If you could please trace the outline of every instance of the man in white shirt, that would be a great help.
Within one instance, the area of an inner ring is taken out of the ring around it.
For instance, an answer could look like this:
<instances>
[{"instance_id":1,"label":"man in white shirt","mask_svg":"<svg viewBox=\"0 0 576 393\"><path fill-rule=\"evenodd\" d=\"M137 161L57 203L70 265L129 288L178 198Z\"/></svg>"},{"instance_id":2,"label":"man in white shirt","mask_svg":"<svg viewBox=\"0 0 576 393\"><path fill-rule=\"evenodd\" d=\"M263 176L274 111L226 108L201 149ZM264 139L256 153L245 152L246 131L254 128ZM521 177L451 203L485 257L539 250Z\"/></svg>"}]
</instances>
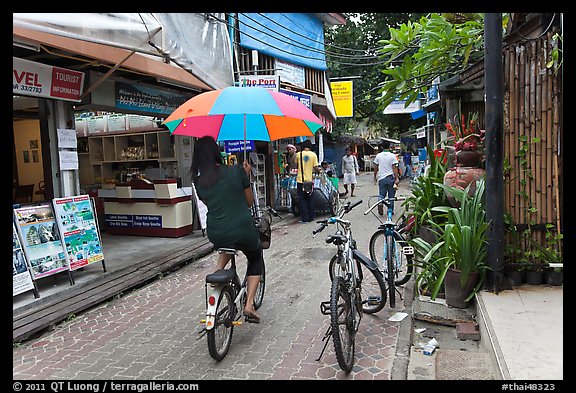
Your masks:
<instances>
[{"instance_id":1,"label":"man in white shirt","mask_svg":"<svg viewBox=\"0 0 576 393\"><path fill-rule=\"evenodd\" d=\"M382 200L386 198L394 198L399 182L399 176L398 161L396 155L390 152L390 141L383 140L381 144L381 152L377 154L373 161L374 165L374 181L377 182L379 189L379 200ZM378 211L380 215L384 215L382 203L378 207ZM392 213L394 209L394 202L391 202Z\"/></svg>"},{"instance_id":2,"label":"man in white shirt","mask_svg":"<svg viewBox=\"0 0 576 393\"><path fill-rule=\"evenodd\" d=\"M343 183L345 190L344 196L348 194L348 184L351 188L351 192L350 196L353 197L355 186L357 182L356 175L360 174L359 173L359 167L356 156L352 154L351 148L347 147L346 150L346 155L342 157L342 163Z\"/></svg>"}]
</instances>

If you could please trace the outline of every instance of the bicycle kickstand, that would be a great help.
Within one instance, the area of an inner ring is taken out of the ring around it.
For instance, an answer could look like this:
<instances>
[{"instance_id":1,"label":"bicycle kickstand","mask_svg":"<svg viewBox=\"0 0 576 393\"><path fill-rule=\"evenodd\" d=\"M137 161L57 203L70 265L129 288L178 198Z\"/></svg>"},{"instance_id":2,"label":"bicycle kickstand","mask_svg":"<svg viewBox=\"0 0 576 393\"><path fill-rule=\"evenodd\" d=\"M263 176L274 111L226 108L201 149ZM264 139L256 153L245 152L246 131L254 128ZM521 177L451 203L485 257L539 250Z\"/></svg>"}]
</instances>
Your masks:
<instances>
[{"instance_id":1,"label":"bicycle kickstand","mask_svg":"<svg viewBox=\"0 0 576 393\"><path fill-rule=\"evenodd\" d=\"M316 360L316 361L320 361L321 358L330 340L329 339L331 334L332 328L330 325L324 336L321 341L325 341L323 348L319 356Z\"/></svg>"},{"instance_id":2,"label":"bicycle kickstand","mask_svg":"<svg viewBox=\"0 0 576 393\"><path fill-rule=\"evenodd\" d=\"M403 301L403 297L401 291L397 288L399 287L395 286L395 290L398 295L401 301L402 299Z\"/></svg>"}]
</instances>

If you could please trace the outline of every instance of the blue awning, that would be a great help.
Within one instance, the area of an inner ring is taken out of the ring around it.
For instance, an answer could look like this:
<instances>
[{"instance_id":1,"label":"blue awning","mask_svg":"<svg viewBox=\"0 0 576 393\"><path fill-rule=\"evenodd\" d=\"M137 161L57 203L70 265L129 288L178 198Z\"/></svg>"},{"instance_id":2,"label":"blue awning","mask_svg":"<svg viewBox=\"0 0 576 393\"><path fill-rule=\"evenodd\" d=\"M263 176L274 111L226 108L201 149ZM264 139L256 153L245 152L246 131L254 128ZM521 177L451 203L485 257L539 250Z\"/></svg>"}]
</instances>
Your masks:
<instances>
[{"instance_id":1,"label":"blue awning","mask_svg":"<svg viewBox=\"0 0 576 393\"><path fill-rule=\"evenodd\" d=\"M240 36L240 45L245 47L291 63L320 70L326 70L323 23L320 19L312 14L300 13L238 13Z\"/></svg>"}]
</instances>

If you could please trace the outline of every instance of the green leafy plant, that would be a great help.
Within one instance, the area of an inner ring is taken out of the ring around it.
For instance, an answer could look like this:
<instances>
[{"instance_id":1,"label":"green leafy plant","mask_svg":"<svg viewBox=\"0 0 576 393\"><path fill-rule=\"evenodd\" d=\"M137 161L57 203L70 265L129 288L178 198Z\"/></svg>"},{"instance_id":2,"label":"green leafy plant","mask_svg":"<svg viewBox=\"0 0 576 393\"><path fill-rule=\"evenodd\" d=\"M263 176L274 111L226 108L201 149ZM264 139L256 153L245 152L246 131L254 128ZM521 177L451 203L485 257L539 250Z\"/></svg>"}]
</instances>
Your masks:
<instances>
[{"instance_id":1,"label":"green leafy plant","mask_svg":"<svg viewBox=\"0 0 576 393\"><path fill-rule=\"evenodd\" d=\"M412 232L417 235L421 226L429 222L437 222L441 224L445 221L431 209L437 206L448 206L449 204L447 197L436 184L443 181L444 176L446 172L446 163L444 163L444 155L438 157L434 155L433 149L428 144L427 149L427 153L430 160L430 167L427 174L417 178L415 183L412 187L411 195L402 203L406 211L411 211L414 215L416 220Z\"/></svg>"},{"instance_id":2,"label":"green leafy plant","mask_svg":"<svg viewBox=\"0 0 576 393\"><path fill-rule=\"evenodd\" d=\"M468 195L471 184L464 190L437 183L436 185L450 193L461 203L459 207L438 206L431 209L446 215L446 225L440 225L435 222L431 222L438 236L437 242L433 245L420 238L413 239L411 242L417 253L422 259L418 266L422 269L416 278L417 283L422 283L432 290L431 298L434 299L437 295L447 272L450 268L461 271L461 286L465 285L471 272L479 272L480 280L465 300L469 300L480 288L484 280L486 270L490 269L486 262L486 231L489 225L485 220L484 196L485 190L485 181L482 179L476 182L476 191L472 196Z\"/></svg>"}]
</instances>

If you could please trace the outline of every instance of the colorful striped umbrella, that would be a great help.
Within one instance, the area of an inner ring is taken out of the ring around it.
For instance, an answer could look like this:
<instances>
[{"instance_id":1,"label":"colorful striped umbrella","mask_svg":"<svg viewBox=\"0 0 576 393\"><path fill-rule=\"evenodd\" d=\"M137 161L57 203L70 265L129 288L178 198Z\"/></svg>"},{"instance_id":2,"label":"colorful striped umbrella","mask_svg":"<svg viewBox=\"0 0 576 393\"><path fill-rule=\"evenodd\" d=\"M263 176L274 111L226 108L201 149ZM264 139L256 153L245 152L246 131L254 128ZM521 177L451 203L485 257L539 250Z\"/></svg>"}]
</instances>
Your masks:
<instances>
[{"instance_id":1,"label":"colorful striped umbrella","mask_svg":"<svg viewBox=\"0 0 576 393\"><path fill-rule=\"evenodd\" d=\"M172 134L199 137L208 135L219 141L236 140L248 140L271 141L279 139L300 136L313 136L317 130L323 126L322 122L314 113L298 100L286 94L269 90L259 87L225 87L227 88L202 93L188 100L167 117L163 123L168 127Z\"/></svg>"}]
</instances>

